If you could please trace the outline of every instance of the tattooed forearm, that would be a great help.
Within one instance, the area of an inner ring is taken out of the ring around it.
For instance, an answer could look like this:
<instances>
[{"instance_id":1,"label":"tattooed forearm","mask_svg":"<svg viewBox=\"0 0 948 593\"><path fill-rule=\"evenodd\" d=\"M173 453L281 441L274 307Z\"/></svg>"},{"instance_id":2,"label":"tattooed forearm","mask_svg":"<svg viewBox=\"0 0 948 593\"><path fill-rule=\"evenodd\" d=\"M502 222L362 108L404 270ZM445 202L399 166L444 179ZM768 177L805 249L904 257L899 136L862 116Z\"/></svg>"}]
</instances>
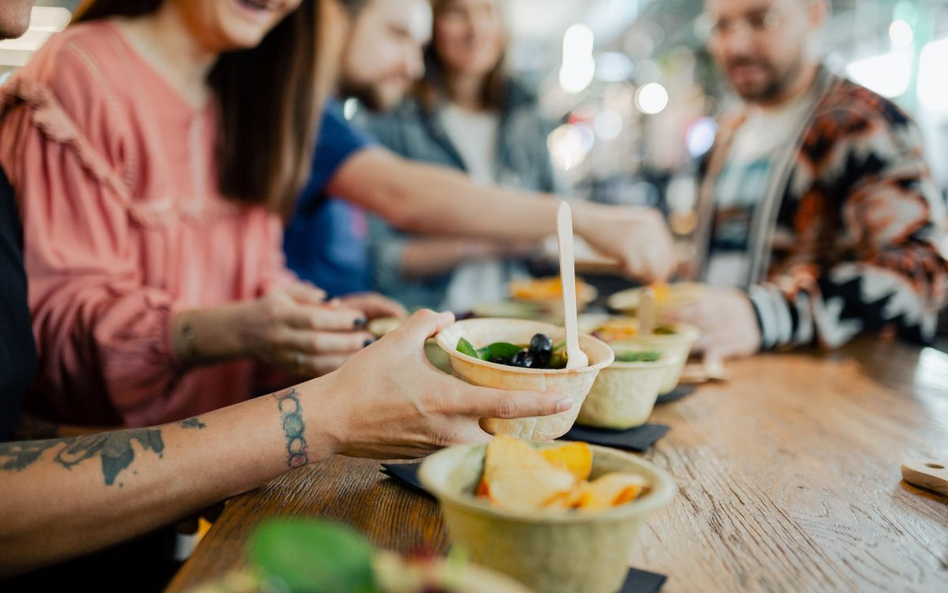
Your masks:
<instances>
[{"instance_id":1,"label":"tattooed forearm","mask_svg":"<svg viewBox=\"0 0 948 593\"><path fill-rule=\"evenodd\" d=\"M161 429L141 429L43 441L0 444L0 471L20 471L37 462L46 451L58 450L53 460L64 468L69 469L91 458L99 457L101 461L104 483L109 486L114 485L119 474L131 465L135 457L133 442L137 441L143 451L154 451L160 458L164 450Z\"/></svg>"},{"instance_id":2,"label":"tattooed forearm","mask_svg":"<svg viewBox=\"0 0 948 593\"><path fill-rule=\"evenodd\" d=\"M194 417L180 422L179 425L180 427L188 429L198 429L198 430L206 428L206 424L200 421L199 417Z\"/></svg>"},{"instance_id":3,"label":"tattooed forearm","mask_svg":"<svg viewBox=\"0 0 948 593\"><path fill-rule=\"evenodd\" d=\"M307 445L305 438L305 425L302 415L301 405L296 389L291 389L285 392L272 395L278 402L279 410L281 414L282 425L286 441L287 457L287 465L292 468L300 467L309 464Z\"/></svg>"}]
</instances>

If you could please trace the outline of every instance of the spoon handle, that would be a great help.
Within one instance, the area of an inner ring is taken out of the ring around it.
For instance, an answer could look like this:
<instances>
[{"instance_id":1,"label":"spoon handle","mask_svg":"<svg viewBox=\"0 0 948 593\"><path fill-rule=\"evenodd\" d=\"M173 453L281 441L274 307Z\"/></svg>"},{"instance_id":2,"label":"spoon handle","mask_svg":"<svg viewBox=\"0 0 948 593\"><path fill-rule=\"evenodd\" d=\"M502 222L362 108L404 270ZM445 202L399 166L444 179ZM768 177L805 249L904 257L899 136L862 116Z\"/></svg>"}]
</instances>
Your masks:
<instances>
[{"instance_id":1,"label":"spoon handle","mask_svg":"<svg viewBox=\"0 0 948 593\"><path fill-rule=\"evenodd\" d=\"M568 358L567 368L575 368L587 366L589 361L579 347L576 292L575 267L571 209L568 203L562 201L558 213L558 231L560 262L560 271L564 304L564 322L566 337L566 346Z\"/></svg>"}]
</instances>

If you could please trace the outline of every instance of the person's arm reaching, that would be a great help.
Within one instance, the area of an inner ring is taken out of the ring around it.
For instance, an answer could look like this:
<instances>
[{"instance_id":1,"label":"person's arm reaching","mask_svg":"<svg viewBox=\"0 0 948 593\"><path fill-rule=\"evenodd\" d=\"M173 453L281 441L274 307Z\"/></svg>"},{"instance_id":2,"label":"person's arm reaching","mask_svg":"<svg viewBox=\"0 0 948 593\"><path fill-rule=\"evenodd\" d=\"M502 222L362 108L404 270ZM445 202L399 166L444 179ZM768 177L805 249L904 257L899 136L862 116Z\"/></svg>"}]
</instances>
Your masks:
<instances>
[{"instance_id":1,"label":"person's arm reaching","mask_svg":"<svg viewBox=\"0 0 948 593\"><path fill-rule=\"evenodd\" d=\"M513 241L539 241L555 232L558 200L548 195L495 187L480 187L459 171L404 159L383 148L373 147L361 151L349 158L332 178L327 188L329 193L341 196L375 213L400 230L421 233ZM576 232L598 250L619 260L627 274L647 281L668 279L678 265L672 239L660 214L650 209L604 206L574 202L574 223Z\"/></svg>"},{"instance_id":2,"label":"person's arm reaching","mask_svg":"<svg viewBox=\"0 0 948 593\"><path fill-rule=\"evenodd\" d=\"M422 312L384 339L360 353L338 372L275 394L177 423L156 427L55 440L0 444L0 565L0 579L112 545L167 524L264 483L289 470L320 461L333 454L378 458L417 457L443 446L465 442L483 442L490 437L479 428L479 418L547 415L568 410L571 405L568 396L497 390L471 386L434 369L424 357L424 340L453 323L453 315Z\"/></svg>"}]
</instances>

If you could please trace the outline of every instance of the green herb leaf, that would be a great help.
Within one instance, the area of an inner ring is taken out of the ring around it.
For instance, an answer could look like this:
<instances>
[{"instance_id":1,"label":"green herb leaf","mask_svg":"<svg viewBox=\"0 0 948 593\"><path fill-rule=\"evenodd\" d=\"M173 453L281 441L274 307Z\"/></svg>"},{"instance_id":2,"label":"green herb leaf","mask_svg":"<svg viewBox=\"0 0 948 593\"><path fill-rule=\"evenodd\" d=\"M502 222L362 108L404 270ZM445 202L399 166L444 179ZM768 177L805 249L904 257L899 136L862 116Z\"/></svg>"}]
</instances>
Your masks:
<instances>
[{"instance_id":1,"label":"green herb leaf","mask_svg":"<svg viewBox=\"0 0 948 593\"><path fill-rule=\"evenodd\" d=\"M478 353L482 360L488 361L497 359L508 360L512 359L517 353L525 349L524 347L508 343L498 342L479 350Z\"/></svg>"},{"instance_id":2,"label":"green herb leaf","mask_svg":"<svg viewBox=\"0 0 948 593\"><path fill-rule=\"evenodd\" d=\"M462 337L459 340L457 347L457 351L463 354L476 358L480 358L478 352L474 348L471 343Z\"/></svg>"},{"instance_id":3,"label":"green herb leaf","mask_svg":"<svg viewBox=\"0 0 948 593\"><path fill-rule=\"evenodd\" d=\"M647 351L643 352L626 352L616 355L616 361L619 362L637 363L650 362L655 362L659 361L661 357L661 353L656 351Z\"/></svg>"},{"instance_id":4,"label":"green herb leaf","mask_svg":"<svg viewBox=\"0 0 948 593\"><path fill-rule=\"evenodd\" d=\"M347 526L327 521L298 521L282 519L268 522L254 532L248 544L248 557L263 573L266 579L277 584L275 589L292 593L337 593L343 591L357 593L377 593L374 581L372 566L375 550L367 540Z\"/></svg>"}]
</instances>

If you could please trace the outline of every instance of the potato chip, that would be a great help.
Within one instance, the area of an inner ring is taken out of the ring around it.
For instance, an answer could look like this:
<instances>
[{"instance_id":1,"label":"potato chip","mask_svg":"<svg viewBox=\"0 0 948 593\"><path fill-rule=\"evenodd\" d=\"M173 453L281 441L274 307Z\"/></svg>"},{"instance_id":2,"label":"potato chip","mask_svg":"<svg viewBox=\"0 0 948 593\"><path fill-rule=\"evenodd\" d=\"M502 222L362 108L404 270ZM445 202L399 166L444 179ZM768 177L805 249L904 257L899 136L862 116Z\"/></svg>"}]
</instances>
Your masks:
<instances>
[{"instance_id":1,"label":"potato chip","mask_svg":"<svg viewBox=\"0 0 948 593\"><path fill-rule=\"evenodd\" d=\"M573 474L579 482L588 479L592 466L592 452L587 443L576 442L545 449L540 451L544 458L557 468L566 470Z\"/></svg>"},{"instance_id":2,"label":"potato chip","mask_svg":"<svg viewBox=\"0 0 948 593\"><path fill-rule=\"evenodd\" d=\"M563 469L558 469L545 459L542 454L526 443L509 437L497 436L487 447L483 483L490 501L498 507L519 510L535 510L543 508L551 501L564 493L568 493L573 490L576 480L572 473Z\"/></svg>"},{"instance_id":3,"label":"potato chip","mask_svg":"<svg viewBox=\"0 0 948 593\"><path fill-rule=\"evenodd\" d=\"M582 488L581 501L577 508L589 511L603 510L622 505L637 499L648 485L646 479L639 475L623 473L611 473L602 476L594 481L584 484Z\"/></svg>"},{"instance_id":4,"label":"potato chip","mask_svg":"<svg viewBox=\"0 0 948 593\"><path fill-rule=\"evenodd\" d=\"M537 450L527 443L510 437L497 436L486 447L483 477L476 487L476 496L489 499L492 504L501 508L524 511L546 509L566 511L574 510L601 511L630 502L640 496L648 485L646 478L635 474L615 473L607 474L592 482L587 481L592 467L592 451L587 443L573 443Z\"/></svg>"}]
</instances>

